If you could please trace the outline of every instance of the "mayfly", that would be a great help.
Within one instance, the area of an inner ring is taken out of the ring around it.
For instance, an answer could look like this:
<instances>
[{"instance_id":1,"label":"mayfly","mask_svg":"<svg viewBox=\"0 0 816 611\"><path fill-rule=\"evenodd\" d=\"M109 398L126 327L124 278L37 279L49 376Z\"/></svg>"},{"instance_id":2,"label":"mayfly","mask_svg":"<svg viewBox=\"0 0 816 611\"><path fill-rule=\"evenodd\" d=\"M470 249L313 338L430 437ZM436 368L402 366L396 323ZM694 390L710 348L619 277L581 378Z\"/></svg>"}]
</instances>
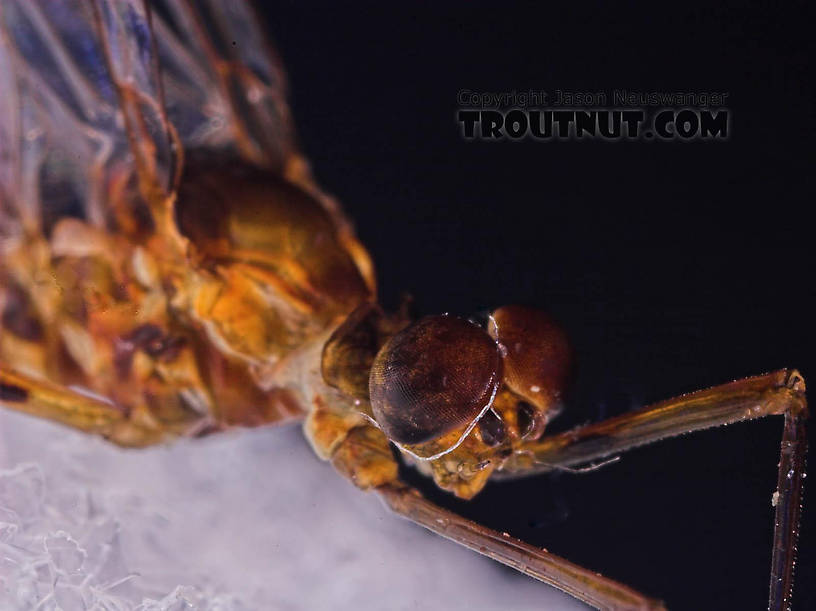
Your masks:
<instances>
[{"instance_id":1,"label":"mayfly","mask_svg":"<svg viewBox=\"0 0 816 611\"><path fill-rule=\"evenodd\" d=\"M546 313L523 306L502 306L480 320L442 314L412 321L404 308L389 314L377 304L373 265L337 202L319 188L298 148L286 101L283 72L250 7L234 0L165 0L146 4L137 0L0 0L0 401L6 407L68 425L127 447L141 447L225 429L300 421L313 450L361 489L377 492L395 513L602 609L660 609L663 603L546 551L477 524L433 504L399 478L398 461L408 462L458 498L471 499L492 479L580 469L645 444L705 428L773 415L785 416L775 506L769 607L778 611L790 606L806 447L805 381L796 370L781 370L697 392L560 434L548 434L547 423L558 413L571 355L565 334Z\"/></svg>"}]
</instances>

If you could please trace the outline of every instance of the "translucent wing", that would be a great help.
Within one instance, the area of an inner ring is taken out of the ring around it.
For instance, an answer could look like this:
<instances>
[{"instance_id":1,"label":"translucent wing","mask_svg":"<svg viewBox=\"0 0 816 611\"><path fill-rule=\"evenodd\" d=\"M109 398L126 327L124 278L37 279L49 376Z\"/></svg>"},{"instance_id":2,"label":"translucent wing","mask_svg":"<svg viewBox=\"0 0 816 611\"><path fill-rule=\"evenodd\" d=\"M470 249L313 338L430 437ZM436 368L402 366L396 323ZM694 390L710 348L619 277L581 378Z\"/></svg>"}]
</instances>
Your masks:
<instances>
[{"instance_id":1,"label":"translucent wing","mask_svg":"<svg viewBox=\"0 0 816 611\"><path fill-rule=\"evenodd\" d=\"M336 202L316 187L304 158L296 152L294 131L287 106L284 72L249 3L239 0L77 0L0 0L0 76L3 94L0 106L0 235L18 234L23 225L31 232L47 235L57 219L73 215L102 228L113 228L132 234L150 226L149 207L171 195L182 171L182 151L227 152L293 181L313 194L331 214L341 236L373 287L372 265L354 238L352 230Z\"/></svg>"},{"instance_id":2,"label":"translucent wing","mask_svg":"<svg viewBox=\"0 0 816 611\"><path fill-rule=\"evenodd\" d=\"M245 2L232 0L206 0L195 2L184 0L157 0L154 4L157 18L154 22L163 74L168 112L183 141L190 148L231 148L247 159L273 170L283 171L293 151L293 132L286 100L283 70L258 25L259 21L250 6Z\"/></svg>"},{"instance_id":3,"label":"translucent wing","mask_svg":"<svg viewBox=\"0 0 816 611\"><path fill-rule=\"evenodd\" d=\"M2 113L0 120L0 187L6 232L13 226L25 229L29 234L48 233L55 220L65 216L77 216L101 227L112 221L109 207L112 193L119 193L119 200L132 202L170 193L180 170L175 135L163 111L162 90L149 11L142 2L127 0L68 3L55 0L1 0L0 11L0 78L3 86ZM130 191L138 191L141 198L125 197Z\"/></svg>"}]
</instances>

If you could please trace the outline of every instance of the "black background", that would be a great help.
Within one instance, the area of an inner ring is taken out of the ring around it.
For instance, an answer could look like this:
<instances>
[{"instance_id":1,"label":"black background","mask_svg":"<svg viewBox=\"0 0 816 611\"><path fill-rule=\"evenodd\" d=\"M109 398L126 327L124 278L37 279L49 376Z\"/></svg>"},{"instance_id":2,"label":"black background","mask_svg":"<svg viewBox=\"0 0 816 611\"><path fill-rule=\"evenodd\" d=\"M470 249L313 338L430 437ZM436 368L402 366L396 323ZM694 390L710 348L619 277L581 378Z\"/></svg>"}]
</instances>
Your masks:
<instances>
[{"instance_id":1,"label":"black background","mask_svg":"<svg viewBox=\"0 0 816 611\"><path fill-rule=\"evenodd\" d=\"M809 212L813 202L812 15L801 2L772 8L678 7L656 15L654 7L611 4L583 6L514 3L491 6L460 2L343 9L286 4L266 10L270 29L289 72L292 106L304 148L322 185L341 199L377 263L382 302L393 306L404 290L416 296L420 313L469 313L507 303L531 303L550 310L570 332L579 361L568 413L552 426L561 428L739 377L792 365L813 374L813 263ZM674 609L759 609L765 607L780 419L700 433L633 452L595 474L545 477L490 486L469 504L430 491L444 505L662 598ZM728 91L733 133L728 142L464 142L455 119L459 89L479 91L569 90ZM794 609L816 608L816 521L806 501Z\"/></svg>"}]
</instances>

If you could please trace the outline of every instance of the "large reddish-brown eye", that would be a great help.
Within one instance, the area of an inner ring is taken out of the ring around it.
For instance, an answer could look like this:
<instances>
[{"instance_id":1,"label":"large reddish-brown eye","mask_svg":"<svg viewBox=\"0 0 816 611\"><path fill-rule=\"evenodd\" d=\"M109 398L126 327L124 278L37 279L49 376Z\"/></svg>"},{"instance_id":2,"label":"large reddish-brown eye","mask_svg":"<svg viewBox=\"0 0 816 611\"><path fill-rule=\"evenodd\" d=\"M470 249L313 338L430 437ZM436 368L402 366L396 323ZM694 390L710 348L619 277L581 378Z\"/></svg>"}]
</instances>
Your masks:
<instances>
[{"instance_id":1,"label":"large reddish-brown eye","mask_svg":"<svg viewBox=\"0 0 816 611\"><path fill-rule=\"evenodd\" d=\"M410 445L425 443L457 429L471 425L489 406L501 379L501 359L495 342L480 328L467 321L451 316L434 316L424 318L392 337L380 350L373 364L370 377L370 398L375 419L389 438L397 443Z\"/></svg>"},{"instance_id":2,"label":"large reddish-brown eye","mask_svg":"<svg viewBox=\"0 0 816 611\"><path fill-rule=\"evenodd\" d=\"M504 381L511 390L542 410L548 409L559 400L566 383L571 363L571 350L565 333L549 315L536 309L520 306L504 306L494 311L490 318L488 332L498 343L502 351L504 360Z\"/></svg>"}]
</instances>

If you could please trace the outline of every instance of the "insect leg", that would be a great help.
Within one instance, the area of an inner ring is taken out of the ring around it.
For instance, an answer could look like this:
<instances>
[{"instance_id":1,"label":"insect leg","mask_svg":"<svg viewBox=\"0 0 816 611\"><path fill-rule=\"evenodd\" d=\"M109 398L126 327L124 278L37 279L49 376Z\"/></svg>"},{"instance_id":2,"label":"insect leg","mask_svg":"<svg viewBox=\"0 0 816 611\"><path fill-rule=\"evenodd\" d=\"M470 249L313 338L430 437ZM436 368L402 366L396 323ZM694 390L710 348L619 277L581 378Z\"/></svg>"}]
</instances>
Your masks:
<instances>
[{"instance_id":1,"label":"insect leg","mask_svg":"<svg viewBox=\"0 0 816 611\"><path fill-rule=\"evenodd\" d=\"M82 431L100 435L119 445L140 447L157 443L166 437L165 431L144 411L132 410L103 399L92 396L71 388L60 386L19 373L4 365L0 365L0 404L11 409L64 424Z\"/></svg>"},{"instance_id":2,"label":"insect leg","mask_svg":"<svg viewBox=\"0 0 816 611\"><path fill-rule=\"evenodd\" d=\"M650 598L629 587L572 563L543 549L537 548L507 534L498 532L464 518L432 503L423 497L415 489L399 484L390 484L376 489L392 511L440 535L557 588L598 609L622 611L637 610L658 610L666 608L661 602Z\"/></svg>"},{"instance_id":3,"label":"insect leg","mask_svg":"<svg viewBox=\"0 0 816 611\"><path fill-rule=\"evenodd\" d=\"M789 607L793 585L793 570L798 534L807 443L806 434L807 409L804 378L796 370L782 370L768 374L745 379L675 398L603 421L526 444L520 452L509 460L504 469L511 477L585 464L666 438L712 427L774 415L784 415L785 419L781 447L777 486L774 496L775 514L769 605L770 611L780 611Z\"/></svg>"},{"instance_id":4,"label":"insect leg","mask_svg":"<svg viewBox=\"0 0 816 611\"><path fill-rule=\"evenodd\" d=\"M307 420L307 434L318 453L329 457L337 470L361 489L375 489L395 513L447 538L533 577L556 587L597 608L623 611L664 609L662 603L651 599L628 587L519 540L477 524L431 503L414 490L399 481L397 467L387 439L380 430L368 425L357 426L333 417L330 411L318 410L324 412Z\"/></svg>"}]
</instances>

